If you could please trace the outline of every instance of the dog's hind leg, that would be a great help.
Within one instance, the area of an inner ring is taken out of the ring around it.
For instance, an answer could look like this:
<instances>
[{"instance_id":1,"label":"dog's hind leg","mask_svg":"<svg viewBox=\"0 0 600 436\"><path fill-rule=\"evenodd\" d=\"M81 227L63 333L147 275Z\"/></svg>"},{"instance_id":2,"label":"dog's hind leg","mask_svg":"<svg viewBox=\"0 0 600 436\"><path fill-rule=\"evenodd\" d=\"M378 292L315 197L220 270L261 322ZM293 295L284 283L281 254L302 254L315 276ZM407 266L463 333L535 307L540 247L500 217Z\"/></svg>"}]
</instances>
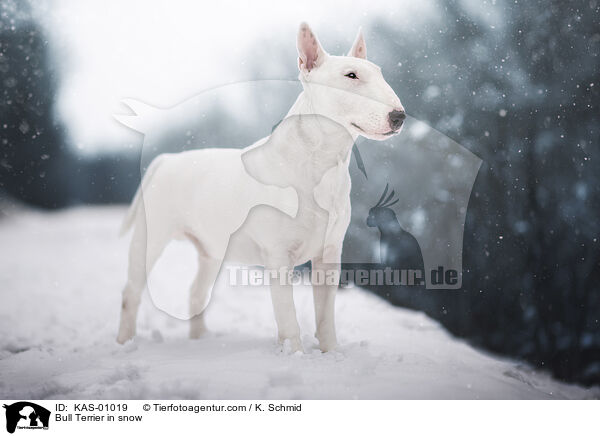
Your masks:
<instances>
[{"instance_id":1,"label":"dog's hind leg","mask_svg":"<svg viewBox=\"0 0 600 436\"><path fill-rule=\"evenodd\" d=\"M199 257L199 270L190 290L190 298L189 302L190 312L190 325L189 338L196 339L202 336L206 331L204 312L210 300L215 282L222 264L222 260L204 257Z\"/></svg>"},{"instance_id":2,"label":"dog's hind leg","mask_svg":"<svg viewBox=\"0 0 600 436\"><path fill-rule=\"evenodd\" d=\"M186 234L196 247L198 252L198 271L190 290L189 308L190 312L190 324L189 337L192 339L198 339L206 332L205 317L205 310L209 303L215 283L219 273L223 260L214 258L209 255L197 238L190 234Z\"/></svg>"},{"instance_id":3,"label":"dog's hind leg","mask_svg":"<svg viewBox=\"0 0 600 436\"><path fill-rule=\"evenodd\" d=\"M168 235L164 232L157 232L155 231L147 232L146 222L140 222L143 218L143 214L136 224L130 247L129 255L128 278L122 297L122 305L120 323L117 342L122 344L130 339L135 335L136 329L137 315L141 298L142 291L146 285L147 278L169 239Z\"/></svg>"}]
</instances>

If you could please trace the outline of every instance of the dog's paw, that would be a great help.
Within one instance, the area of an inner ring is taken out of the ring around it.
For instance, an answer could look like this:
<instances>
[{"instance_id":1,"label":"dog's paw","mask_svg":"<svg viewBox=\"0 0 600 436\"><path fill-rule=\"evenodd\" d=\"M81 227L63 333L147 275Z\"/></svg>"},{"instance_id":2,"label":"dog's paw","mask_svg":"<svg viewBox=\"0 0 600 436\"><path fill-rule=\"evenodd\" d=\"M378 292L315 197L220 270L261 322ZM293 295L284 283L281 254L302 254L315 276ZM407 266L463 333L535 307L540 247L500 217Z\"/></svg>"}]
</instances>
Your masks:
<instances>
[{"instance_id":1,"label":"dog's paw","mask_svg":"<svg viewBox=\"0 0 600 436\"><path fill-rule=\"evenodd\" d=\"M135 327L130 323L124 323L122 322L119 328L118 336L117 337L117 341L119 344L123 344L128 341L132 339L135 335L136 331L135 332Z\"/></svg>"},{"instance_id":2,"label":"dog's paw","mask_svg":"<svg viewBox=\"0 0 600 436\"><path fill-rule=\"evenodd\" d=\"M335 341L332 341L328 342L320 342L319 345L319 349L323 352L327 352L334 351L337 347L337 342Z\"/></svg>"},{"instance_id":3,"label":"dog's paw","mask_svg":"<svg viewBox=\"0 0 600 436\"><path fill-rule=\"evenodd\" d=\"M199 339L206 335L208 331L205 324L203 316L198 315L190 320L189 339Z\"/></svg>"},{"instance_id":4,"label":"dog's paw","mask_svg":"<svg viewBox=\"0 0 600 436\"><path fill-rule=\"evenodd\" d=\"M323 352L327 352L335 350L337 346L337 342L336 337L335 335L321 335L317 334L314 336L316 336L319 342L319 349Z\"/></svg>"},{"instance_id":5,"label":"dog's paw","mask_svg":"<svg viewBox=\"0 0 600 436\"><path fill-rule=\"evenodd\" d=\"M117 337L117 343L121 344L121 345L132 339L136 333L132 332L120 331Z\"/></svg>"},{"instance_id":6,"label":"dog's paw","mask_svg":"<svg viewBox=\"0 0 600 436\"><path fill-rule=\"evenodd\" d=\"M302 343L300 337L292 337L294 338L279 339L282 347L282 351L286 354L294 354L297 352L303 353L304 351Z\"/></svg>"}]
</instances>

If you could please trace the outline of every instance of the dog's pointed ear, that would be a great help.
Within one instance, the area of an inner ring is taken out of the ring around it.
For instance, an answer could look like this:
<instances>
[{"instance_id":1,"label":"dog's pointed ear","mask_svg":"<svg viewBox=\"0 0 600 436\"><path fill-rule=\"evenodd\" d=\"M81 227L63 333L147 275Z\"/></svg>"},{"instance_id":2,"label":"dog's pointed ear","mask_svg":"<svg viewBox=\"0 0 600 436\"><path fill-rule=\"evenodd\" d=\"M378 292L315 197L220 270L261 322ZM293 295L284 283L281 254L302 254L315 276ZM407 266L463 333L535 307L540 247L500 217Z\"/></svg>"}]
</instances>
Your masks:
<instances>
[{"instance_id":1,"label":"dog's pointed ear","mask_svg":"<svg viewBox=\"0 0 600 436\"><path fill-rule=\"evenodd\" d=\"M327 55L321 46L317 38L306 23L302 22L298 32L297 45L299 57L298 60L298 64L300 71L304 71L309 72L313 69L321 65L325 59Z\"/></svg>"},{"instance_id":2,"label":"dog's pointed ear","mask_svg":"<svg viewBox=\"0 0 600 436\"><path fill-rule=\"evenodd\" d=\"M366 59L367 53L366 44L362 32L362 28L359 28L358 33L353 45L348 54L348 56L359 58Z\"/></svg>"}]
</instances>

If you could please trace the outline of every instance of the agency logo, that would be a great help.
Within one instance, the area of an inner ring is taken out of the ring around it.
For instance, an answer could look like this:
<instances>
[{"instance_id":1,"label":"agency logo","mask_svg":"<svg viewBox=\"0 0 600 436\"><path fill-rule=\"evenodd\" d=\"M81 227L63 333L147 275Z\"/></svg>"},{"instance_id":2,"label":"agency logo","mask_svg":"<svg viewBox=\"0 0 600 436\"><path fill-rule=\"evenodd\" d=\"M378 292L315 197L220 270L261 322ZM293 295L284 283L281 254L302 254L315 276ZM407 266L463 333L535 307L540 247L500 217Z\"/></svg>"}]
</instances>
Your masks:
<instances>
[{"instance_id":1,"label":"agency logo","mask_svg":"<svg viewBox=\"0 0 600 436\"><path fill-rule=\"evenodd\" d=\"M31 402L21 401L23 402L17 402L10 405L4 405L6 417L6 430L10 433L14 433L16 429L42 429L47 430L49 425L50 416L51 412L43 407Z\"/></svg>"},{"instance_id":2,"label":"agency logo","mask_svg":"<svg viewBox=\"0 0 600 436\"><path fill-rule=\"evenodd\" d=\"M361 135L353 135L339 119L318 113L297 115L288 111L302 89L298 81L265 80L230 84L196 94L174 106L163 108L131 99L122 100L129 112L114 117L125 126L144 135L140 159L140 173L145 178L124 223L123 232L138 224L143 231L135 232L136 264L146 265L146 274L135 283L145 283L155 306L178 318L187 319L199 310L178 305L150 273L172 241L165 226L188 228L187 224L164 224L165 199L174 198L172 183L157 183L172 162L171 156L187 151L195 157L184 160L190 167L189 173L204 180L191 185L210 187L193 194L193 204L204 205L195 209L201 218L191 218L190 211L168 216L204 225L189 224L199 235L186 234L183 238L191 242L193 250L210 248L212 262L203 266L203 273L196 273L194 290L207 289L198 300L198 307L207 304L223 263L229 271L230 285L246 284L244 268L238 268L238 264L260 265L260 250L253 252L254 240L246 231L263 229L270 234L289 234L288 229L305 229L306 211L319 211L318 224L311 224L311 232L302 235L299 251L322 248L322 263L333 266L326 272L337 281L363 286L412 286L411 291L423 289L461 289L463 236L469 200L482 160L467 149L423 122L406 115L402 119L403 132L377 141ZM223 171L216 171L205 153L213 153L217 144L232 150L223 156ZM280 274L277 267L263 273L257 268L258 285L266 284L273 275L280 281L295 273ZM188 195L190 186L175 190L182 195ZM344 206L349 197L351 207ZM324 85L319 91L329 92Z\"/></svg>"},{"instance_id":3,"label":"agency logo","mask_svg":"<svg viewBox=\"0 0 600 436\"><path fill-rule=\"evenodd\" d=\"M370 208L366 222L367 227L375 227L379 230L380 236L379 242L380 254L380 260L382 264L420 271L424 270L422 253L417 239L410 233L403 228L392 206L399 202L399 198L394 198L395 194L395 189L388 193L389 184L386 184L385 189L378 201L374 206Z\"/></svg>"}]
</instances>

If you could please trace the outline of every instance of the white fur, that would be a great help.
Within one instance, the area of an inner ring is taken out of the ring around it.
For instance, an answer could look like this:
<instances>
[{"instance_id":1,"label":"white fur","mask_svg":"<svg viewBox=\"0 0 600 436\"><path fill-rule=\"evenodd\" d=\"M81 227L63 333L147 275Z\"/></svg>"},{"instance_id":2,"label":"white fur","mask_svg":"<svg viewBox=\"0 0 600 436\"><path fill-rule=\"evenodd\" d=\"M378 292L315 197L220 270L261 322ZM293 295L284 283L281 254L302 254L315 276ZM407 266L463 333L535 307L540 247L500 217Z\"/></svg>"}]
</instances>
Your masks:
<instances>
[{"instance_id":1,"label":"white fur","mask_svg":"<svg viewBox=\"0 0 600 436\"><path fill-rule=\"evenodd\" d=\"M133 337L140 298L147 276L166 245L172 238L189 238L198 248L199 270L190 292L191 337L196 338L204 332L203 311L208 304L215 280L224 260L264 266L274 270L289 270L310 260L313 270L335 270L339 274L342 244L350 219L350 179L348 168L353 143L359 134L378 141L398 132L391 130L388 115L392 110L403 110L399 99L383 78L379 67L366 60L366 46L361 31L347 56L331 56L325 52L308 26L303 23L298 32L299 76L304 89L284 120L271 135L244 149L204 149L157 157L150 166L123 224L123 231L134 225L134 233L130 248L128 280L124 292L118 342L122 343ZM302 349L292 294L292 286L275 280L271 284L271 293L280 341L289 340L293 351ZM317 336L322 351L335 348L334 302L337 285L314 284ZM358 79L346 77L353 72Z\"/></svg>"}]
</instances>

